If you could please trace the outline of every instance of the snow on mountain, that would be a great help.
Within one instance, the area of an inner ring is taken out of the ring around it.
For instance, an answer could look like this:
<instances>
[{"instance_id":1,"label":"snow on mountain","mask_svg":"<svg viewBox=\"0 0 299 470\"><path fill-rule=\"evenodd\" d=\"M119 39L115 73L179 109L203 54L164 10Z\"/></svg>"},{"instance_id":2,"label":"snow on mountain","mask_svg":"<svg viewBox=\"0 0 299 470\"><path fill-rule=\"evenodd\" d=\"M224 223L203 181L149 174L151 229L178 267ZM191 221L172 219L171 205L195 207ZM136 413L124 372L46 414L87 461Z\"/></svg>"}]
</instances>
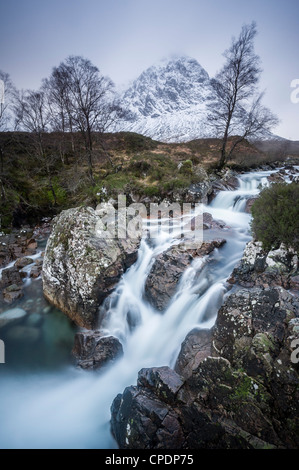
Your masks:
<instances>
[{"instance_id":1,"label":"snow on mountain","mask_svg":"<svg viewBox=\"0 0 299 470\"><path fill-rule=\"evenodd\" d=\"M181 57L165 61L151 67L144 71L122 95L121 100L122 105L127 111L127 118L120 123L117 130L124 131L136 132L163 142L183 142L198 138L211 136L207 120L207 103L214 98L213 91L208 74L195 59L187 57Z\"/></svg>"}]
</instances>

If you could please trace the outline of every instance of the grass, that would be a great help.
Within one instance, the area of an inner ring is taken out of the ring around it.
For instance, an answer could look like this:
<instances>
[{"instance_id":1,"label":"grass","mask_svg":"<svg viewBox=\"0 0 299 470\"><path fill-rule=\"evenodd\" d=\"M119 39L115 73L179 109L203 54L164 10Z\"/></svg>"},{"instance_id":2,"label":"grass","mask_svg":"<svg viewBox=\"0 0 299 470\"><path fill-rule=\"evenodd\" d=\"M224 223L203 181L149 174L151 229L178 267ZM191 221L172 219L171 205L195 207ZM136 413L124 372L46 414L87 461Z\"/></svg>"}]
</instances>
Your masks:
<instances>
[{"instance_id":1,"label":"grass","mask_svg":"<svg viewBox=\"0 0 299 470\"><path fill-rule=\"evenodd\" d=\"M54 215L64 209L81 205L95 205L111 197L115 198L120 193L137 195L156 199L171 198L171 191L183 192L193 183L200 183L206 176L206 172L213 172L218 160L221 143L219 139L202 139L180 144L169 144L161 143L135 133L123 132L114 134L94 135L93 162L94 186L89 178L86 154L80 135L67 136L57 133L43 134L44 159L37 156L37 147L33 135L26 133L0 133L0 145L3 155L3 167L0 171L0 182L4 188L0 203L0 212L2 229L15 225L27 223L32 224L41 217ZM253 167L270 159L268 154L256 149L252 144L245 142L228 166L239 169Z\"/></svg>"}]
</instances>

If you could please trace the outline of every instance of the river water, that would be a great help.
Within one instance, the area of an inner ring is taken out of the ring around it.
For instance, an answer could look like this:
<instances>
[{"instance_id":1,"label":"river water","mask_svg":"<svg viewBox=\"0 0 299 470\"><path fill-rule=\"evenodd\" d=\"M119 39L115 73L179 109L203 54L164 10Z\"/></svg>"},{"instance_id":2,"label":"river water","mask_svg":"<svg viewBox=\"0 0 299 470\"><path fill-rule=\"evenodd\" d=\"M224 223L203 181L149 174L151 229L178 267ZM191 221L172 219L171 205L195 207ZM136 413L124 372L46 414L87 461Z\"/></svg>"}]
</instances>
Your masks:
<instances>
[{"instance_id":1,"label":"river water","mask_svg":"<svg viewBox=\"0 0 299 470\"><path fill-rule=\"evenodd\" d=\"M195 259L182 276L176 292L163 315L155 310L144 298L144 283L156 256L178 242L174 235L163 232L149 243L146 239L142 240L137 261L125 274L119 283L109 304L109 314L103 327L106 333L116 335L123 344L124 356L106 370L93 373L76 369L71 362L70 355L75 330L63 314L47 304L42 295L41 280L26 280L25 297L17 306L26 309L27 313L20 326L37 329L38 335L22 341L14 328L4 330L6 351L6 364L0 364L0 448L116 448L117 446L110 433L110 407L115 396L123 391L125 387L136 383L138 371L143 367L174 366L182 342L189 331L195 327L210 328L214 324L218 311L229 288L226 280L241 257L246 243L250 240L250 215L244 212L247 199L258 194L261 186L267 184L267 178L273 171L261 171L240 175L239 188L234 191L221 191L204 211L225 222L227 228L220 230L204 230L204 239L226 238L227 242L220 249L215 249L208 259ZM130 322L126 321L130 314Z\"/></svg>"}]
</instances>

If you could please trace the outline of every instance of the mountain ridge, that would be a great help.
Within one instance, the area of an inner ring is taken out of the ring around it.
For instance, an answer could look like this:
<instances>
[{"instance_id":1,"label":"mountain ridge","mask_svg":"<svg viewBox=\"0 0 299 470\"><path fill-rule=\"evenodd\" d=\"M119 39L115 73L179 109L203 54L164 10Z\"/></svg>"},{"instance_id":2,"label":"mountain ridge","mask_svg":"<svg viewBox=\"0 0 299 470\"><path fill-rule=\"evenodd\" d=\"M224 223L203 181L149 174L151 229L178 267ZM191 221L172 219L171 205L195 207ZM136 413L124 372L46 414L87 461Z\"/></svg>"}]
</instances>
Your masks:
<instances>
[{"instance_id":1,"label":"mountain ridge","mask_svg":"<svg viewBox=\"0 0 299 470\"><path fill-rule=\"evenodd\" d=\"M164 143L182 143L198 139L217 137L214 129L208 118L208 103L217 100L208 72L202 67L196 59L188 56L174 56L169 59L165 58L144 70L120 95L120 102L125 111L125 117L117 123L115 128L116 132L124 131L137 133ZM264 140L287 140L277 135L268 133L262 137L258 138Z\"/></svg>"},{"instance_id":2,"label":"mountain ridge","mask_svg":"<svg viewBox=\"0 0 299 470\"><path fill-rule=\"evenodd\" d=\"M139 133L157 140L168 143L175 142L183 142L203 137L211 137L212 133L207 128L207 103L215 98L208 73L196 60L187 56L180 56L169 60L165 59L153 65L140 74L127 90L123 92L120 99L123 107L127 110L126 119L119 124L117 131L127 131Z\"/></svg>"}]
</instances>

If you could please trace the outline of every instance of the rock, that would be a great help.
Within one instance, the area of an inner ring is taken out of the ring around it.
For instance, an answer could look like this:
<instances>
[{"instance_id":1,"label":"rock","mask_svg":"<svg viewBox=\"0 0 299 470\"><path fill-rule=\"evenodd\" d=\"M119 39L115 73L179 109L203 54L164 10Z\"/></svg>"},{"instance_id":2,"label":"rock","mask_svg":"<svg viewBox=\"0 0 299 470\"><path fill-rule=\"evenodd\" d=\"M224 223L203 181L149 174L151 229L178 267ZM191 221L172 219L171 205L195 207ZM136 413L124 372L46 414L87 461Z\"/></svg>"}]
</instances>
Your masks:
<instances>
[{"instance_id":1,"label":"rock","mask_svg":"<svg viewBox=\"0 0 299 470\"><path fill-rule=\"evenodd\" d=\"M4 267L12 261L23 257L32 255L36 253L37 243L32 237L32 233L27 230L21 230L19 231L14 231L7 235L1 236L0 251L0 267Z\"/></svg>"},{"instance_id":2,"label":"rock","mask_svg":"<svg viewBox=\"0 0 299 470\"><path fill-rule=\"evenodd\" d=\"M251 210L252 206L256 200L257 198L258 197L254 197L247 199L245 207L245 209L244 209L246 213L251 213Z\"/></svg>"},{"instance_id":3,"label":"rock","mask_svg":"<svg viewBox=\"0 0 299 470\"><path fill-rule=\"evenodd\" d=\"M111 426L112 432L116 438L121 448L135 449L152 448L155 441L155 448L182 448L184 440L184 436L182 432L178 417L169 404L166 403L169 393L173 403L183 383L180 377L175 372L168 368L155 368L150 370L143 369L139 374L137 387L130 387L126 388L123 395L116 397L111 408L112 417Z\"/></svg>"},{"instance_id":4,"label":"rock","mask_svg":"<svg viewBox=\"0 0 299 470\"><path fill-rule=\"evenodd\" d=\"M31 239L27 241L27 246L25 251L26 255L35 254L36 252L37 247L37 243L35 239Z\"/></svg>"},{"instance_id":5,"label":"rock","mask_svg":"<svg viewBox=\"0 0 299 470\"><path fill-rule=\"evenodd\" d=\"M174 370L179 374L185 378L189 378L192 374L193 370L197 368L200 363L206 358L211 355L212 339L212 335L211 330L201 329L194 329L187 335L183 343L182 342L180 353L177 359Z\"/></svg>"},{"instance_id":6,"label":"rock","mask_svg":"<svg viewBox=\"0 0 299 470\"><path fill-rule=\"evenodd\" d=\"M291 249L286 249L282 244L278 249L269 251L263 250L261 242L255 241L251 241L246 245L243 256L239 264L234 270L228 282L233 284L237 283L242 286L247 287L259 286L260 287L266 287L280 285L288 289L291 287L292 279L299 275L298 256L296 252Z\"/></svg>"},{"instance_id":7,"label":"rock","mask_svg":"<svg viewBox=\"0 0 299 470\"><path fill-rule=\"evenodd\" d=\"M21 269L28 265L33 264L34 261L30 258L26 257L22 257L17 260L14 265L16 268Z\"/></svg>"},{"instance_id":8,"label":"rock","mask_svg":"<svg viewBox=\"0 0 299 470\"><path fill-rule=\"evenodd\" d=\"M41 275L42 271L42 264L38 264L33 267L32 268L30 272L30 278L34 278L35 279L39 277Z\"/></svg>"},{"instance_id":9,"label":"rock","mask_svg":"<svg viewBox=\"0 0 299 470\"><path fill-rule=\"evenodd\" d=\"M224 172L223 176L219 177L212 182L212 187L209 196L209 202L211 202L215 197L219 191L225 191L229 190L233 191L239 187L239 183L238 179L236 175L233 171L228 169Z\"/></svg>"},{"instance_id":10,"label":"rock","mask_svg":"<svg viewBox=\"0 0 299 470\"><path fill-rule=\"evenodd\" d=\"M9 324L11 324L19 321L25 317L26 315L26 311L20 308L15 308L8 310L0 314L0 328L1 328Z\"/></svg>"},{"instance_id":11,"label":"rock","mask_svg":"<svg viewBox=\"0 0 299 470\"><path fill-rule=\"evenodd\" d=\"M299 384L298 364L291 361L293 339L299 339L299 300L281 287L251 289L241 289L228 295L218 314L215 326L211 331L192 331L184 341L176 366L181 375L164 368L153 368L140 371L136 387L127 387L122 395L117 396L112 404L111 430L121 449L142 449L221 449L298 448Z\"/></svg>"},{"instance_id":12,"label":"rock","mask_svg":"<svg viewBox=\"0 0 299 470\"><path fill-rule=\"evenodd\" d=\"M184 271L190 266L193 259L197 257L203 257L209 255L214 249L222 246L226 241L222 239L201 243L197 249L188 249L180 245L172 247L157 256L145 283L145 297L157 310L162 311L166 308L169 302L173 296L177 288L177 286Z\"/></svg>"},{"instance_id":13,"label":"rock","mask_svg":"<svg viewBox=\"0 0 299 470\"><path fill-rule=\"evenodd\" d=\"M20 272L18 268L14 266L10 268L3 269L2 274L2 278L0 282L1 289L2 288L9 286L13 284L18 285L22 285L24 277L26 277L26 273L24 273Z\"/></svg>"},{"instance_id":14,"label":"rock","mask_svg":"<svg viewBox=\"0 0 299 470\"><path fill-rule=\"evenodd\" d=\"M42 274L43 280L43 291L47 300L68 315L77 325L89 329L98 328L98 309L102 302L112 291L125 271L136 261L140 240L126 239L105 238L97 236L96 229L99 218L93 209L81 207L64 211L54 219L51 235L48 240L45 252Z\"/></svg>"},{"instance_id":15,"label":"rock","mask_svg":"<svg viewBox=\"0 0 299 470\"><path fill-rule=\"evenodd\" d=\"M22 286L19 286L15 284L13 284L2 291L3 300L7 303L11 303L18 299L22 298L24 294L22 288Z\"/></svg>"},{"instance_id":16,"label":"rock","mask_svg":"<svg viewBox=\"0 0 299 470\"><path fill-rule=\"evenodd\" d=\"M227 228L227 226L225 222L220 220L215 220L210 213L204 212L203 215L203 228L204 230L211 229L220 229Z\"/></svg>"},{"instance_id":17,"label":"rock","mask_svg":"<svg viewBox=\"0 0 299 470\"><path fill-rule=\"evenodd\" d=\"M91 370L99 369L113 362L123 354L123 349L119 340L112 336L104 336L100 331L90 331L84 333L80 332L75 335L74 347L72 352L77 361L77 366L83 369L93 369Z\"/></svg>"},{"instance_id":18,"label":"rock","mask_svg":"<svg viewBox=\"0 0 299 470\"><path fill-rule=\"evenodd\" d=\"M272 174L267 177L268 181L273 182L284 182L284 176L278 172Z\"/></svg>"}]
</instances>

